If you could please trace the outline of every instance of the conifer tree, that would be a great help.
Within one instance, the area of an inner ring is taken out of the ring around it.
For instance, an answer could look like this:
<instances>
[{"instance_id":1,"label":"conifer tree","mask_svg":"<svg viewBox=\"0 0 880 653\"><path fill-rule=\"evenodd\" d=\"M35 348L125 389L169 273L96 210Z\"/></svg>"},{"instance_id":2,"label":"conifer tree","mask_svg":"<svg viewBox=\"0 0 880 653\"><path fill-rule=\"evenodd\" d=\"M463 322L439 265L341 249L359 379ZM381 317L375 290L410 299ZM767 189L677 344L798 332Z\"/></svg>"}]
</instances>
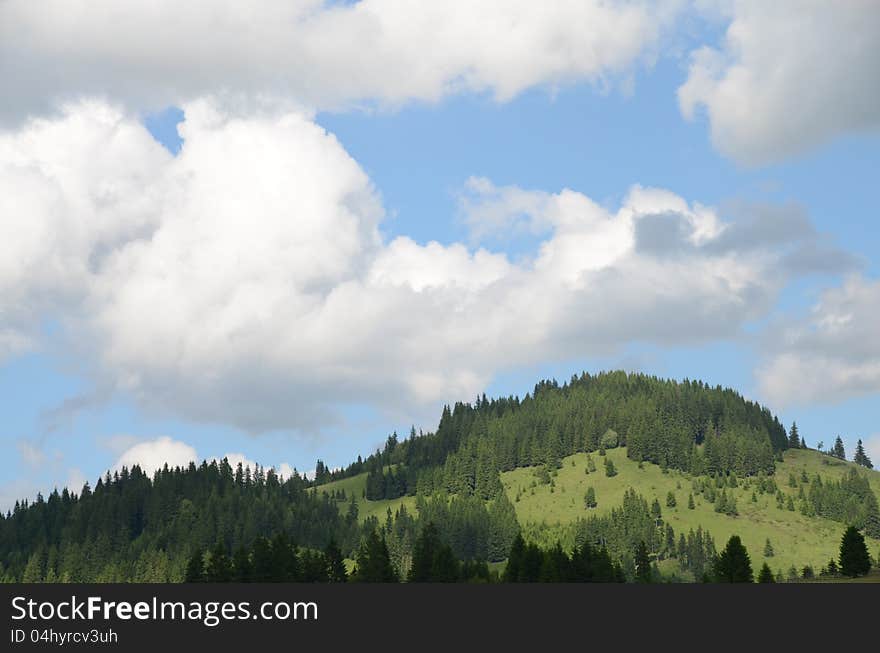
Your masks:
<instances>
[{"instance_id":1,"label":"conifer tree","mask_svg":"<svg viewBox=\"0 0 880 653\"><path fill-rule=\"evenodd\" d=\"M846 459L844 446L842 439L839 435L836 438L835 443L831 451L831 455L838 458L842 460Z\"/></svg>"},{"instance_id":2,"label":"conifer tree","mask_svg":"<svg viewBox=\"0 0 880 653\"><path fill-rule=\"evenodd\" d=\"M208 582L217 583L230 582L232 578L232 565L223 542L218 542L211 551L210 559L205 568L205 577Z\"/></svg>"},{"instance_id":3,"label":"conifer tree","mask_svg":"<svg viewBox=\"0 0 880 653\"><path fill-rule=\"evenodd\" d=\"M669 491L667 495L666 502L666 506L672 508L676 506L676 497L673 491Z\"/></svg>"},{"instance_id":4,"label":"conifer tree","mask_svg":"<svg viewBox=\"0 0 880 653\"><path fill-rule=\"evenodd\" d=\"M764 562L758 576L758 583L775 583L776 581L772 572L767 562Z\"/></svg>"},{"instance_id":5,"label":"conifer tree","mask_svg":"<svg viewBox=\"0 0 880 653\"><path fill-rule=\"evenodd\" d=\"M714 581L721 583L738 583L753 582L753 574L750 559L747 551L738 535L732 535L725 548L715 561L714 570Z\"/></svg>"},{"instance_id":6,"label":"conifer tree","mask_svg":"<svg viewBox=\"0 0 880 653\"><path fill-rule=\"evenodd\" d=\"M352 579L358 582L398 582L398 577L392 566L386 542L383 535L381 538L374 528L363 540L357 554L356 561L356 571Z\"/></svg>"},{"instance_id":7,"label":"conifer tree","mask_svg":"<svg viewBox=\"0 0 880 653\"><path fill-rule=\"evenodd\" d=\"M643 539L637 546L635 556L635 563L636 581L640 583L652 583L652 573L651 564L647 547Z\"/></svg>"},{"instance_id":8,"label":"conifer tree","mask_svg":"<svg viewBox=\"0 0 880 653\"><path fill-rule=\"evenodd\" d=\"M201 548L196 548L189 559L185 572L184 582L188 583L205 582L204 573L203 552Z\"/></svg>"},{"instance_id":9,"label":"conifer tree","mask_svg":"<svg viewBox=\"0 0 880 653\"><path fill-rule=\"evenodd\" d=\"M789 448L795 449L800 448L801 441L799 435L797 426L795 422L793 422L790 430L789 439Z\"/></svg>"},{"instance_id":10,"label":"conifer tree","mask_svg":"<svg viewBox=\"0 0 880 653\"><path fill-rule=\"evenodd\" d=\"M763 552L764 557L769 558L775 555L774 549L769 538L767 538L765 544Z\"/></svg>"},{"instance_id":11,"label":"conifer tree","mask_svg":"<svg viewBox=\"0 0 880 653\"><path fill-rule=\"evenodd\" d=\"M871 563L864 537L855 526L849 526L845 531L841 541L839 559L840 572L846 576L854 577L867 574L870 570Z\"/></svg>"},{"instance_id":12,"label":"conifer tree","mask_svg":"<svg viewBox=\"0 0 880 653\"><path fill-rule=\"evenodd\" d=\"M873 465L869 457L866 455L863 444L861 439L858 439L857 445L853 460L855 463L865 467L869 469L873 469Z\"/></svg>"},{"instance_id":13,"label":"conifer tree","mask_svg":"<svg viewBox=\"0 0 880 653\"><path fill-rule=\"evenodd\" d=\"M617 471L615 465L611 459L606 457L605 462L605 473L606 477L613 477L617 475Z\"/></svg>"},{"instance_id":14,"label":"conifer tree","mask_svg":"<svg viewBox=\"0 0 880 653\"><path fill-rule=\"evenodd\" d=\"M693 495L689 493L688 500L688 506L687 504L688 509L693 510L695 509L695 505L693 497Z\"/></svg>"},{"instance_id":15,"label":"conifer tree","mask_svg":"<svg viewBox=\"0 0 880 653\"><path fill-rule=\"evenodd\" d=\"M343 555L335 541L332 538L325 548L323 554L324 561L326 568L326 573L328 582L335 583L347 582L348 576L344 561Z\"/></svg>"},{"instance_id":16,"label":"conifer tree","mask_svg":"<svg viewBox=\"0 0 880 653\"><path fill-rule=\"evenodd\" d=\"M597 503L595 490L593 486L589 486L587 490L585 496L585 507L589 509L595 508L597 507Z\"/></svg>"}]
</instances>

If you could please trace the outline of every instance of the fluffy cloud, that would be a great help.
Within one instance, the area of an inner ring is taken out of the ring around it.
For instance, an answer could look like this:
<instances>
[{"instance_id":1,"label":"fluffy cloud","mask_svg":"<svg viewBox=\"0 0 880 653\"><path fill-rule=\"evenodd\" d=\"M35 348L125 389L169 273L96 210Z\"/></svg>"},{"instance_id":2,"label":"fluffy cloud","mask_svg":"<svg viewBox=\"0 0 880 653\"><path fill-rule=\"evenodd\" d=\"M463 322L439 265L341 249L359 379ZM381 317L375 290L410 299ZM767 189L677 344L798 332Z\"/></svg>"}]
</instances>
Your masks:
<instances>
[{"instance_id":1,"label":"fluffy cloud","mask_svg":"<svg viewBox=\"0 0 880 653\"><path fill-rule=\"evenodd\" d=\"M713 141L721 151L747 164L762 164L804 151L843 133L880 128L880 73L876 64L880 57L880 4L873 0L854 0L834 3L817 0L790 2L768 2L761 0L740 0L724 4L731 20L722 48L702 47L693 53L688 79L678 92L682 112L690 119L698 107L706 108Z\"/></svg>"},{"instance_id":2,"label":"fluffy cloud","mask_svg":"<svg viewBox=\"0 0 880 653\"><path fill-rule=\"evenodd\" d=\"M124 466L130 468L134 465L139 465L147 475L151 475L167 463L170 468L178 466L185 467L191 462L197 461L198 457L195 448L183 442L174 440L166 436L152 440L138 443L123 452L113 467L118 469Z\"/></svg>"},{"instance_id":3,"label":"fluffy cloud","mask_svg":"<svg viewBox=\"0 0 880 653\"><path fill-rule=\"evenodd\" d=\"M256 0L247 4L198 0L185 3L151 0L128 2L123 6L111 0L84 2L58 0L37 4L24 0L0 2L0 76L4 81L4 110L9 118L47 110L55 100L87 95L105 95L138 108L183 103L202 95L222 92L251 99L272 96L316 108L334 108L362 101L395 104L414 99L433 101L460 90L487 91L503 101L534 85L555 85L580 80L603 81L612 76L625 74L655 43L681 3L676 0L660 2L610 2L598 0L559 0L550 7L527 0L448 0L444 2L398 2L394 0L365 0L355 3L328 3L323 0Z\"/></svg>"},{"instance_id":4,"label":"fluffy cloud","mask_svg":"<svg viewBox=\"0 0 880 653\"><path fill-rule=\"evenodd\" d=\"M877 336L877 326L880 322L880 281L853 276L842 287L826 290L806 320L784 328L771 344L774 352L757 373L763 394L777 405L800 405L835 402L856 396L880 393L880 341Z\"/></svg>"},{"instance_id":5,"label":"fluffy cloud","mask_svg":"<svg viewBox=\"0 0 880 653\"><path fill-rule=\"evenodd\" d=\"M766 314L781 287L810 264L790 265L791 258L819 241L808 220L785 208L725 221L714 211L664 190L634 187L617 210L609 210L572 189L555 194L494 186L488 179L471 179L464 192L462 209L476 234L487 234L518 222L541 237L533 257L516 262L484 248L380 238L378 227L385 214L368 178L334 138L301 114L286 112L238 116L203 100L187 106L181 155L168 157L138 123L108 105L72 104L59 119L35 121L0 137L1 177L29 180L11 188L27 210L0 224L0 242L20 265L1 268L0 287L15 293L7 327L33 339L42 320L61 320L71 348L101 388L114 388L148 407L185 418L236 425L249 430L314 429L337 416L340 406L363 403L405 413L481 392L496 372L520 365L612 353L634 341L681 345L737 335L743 324Z\"/></svg>"}]
</instances>

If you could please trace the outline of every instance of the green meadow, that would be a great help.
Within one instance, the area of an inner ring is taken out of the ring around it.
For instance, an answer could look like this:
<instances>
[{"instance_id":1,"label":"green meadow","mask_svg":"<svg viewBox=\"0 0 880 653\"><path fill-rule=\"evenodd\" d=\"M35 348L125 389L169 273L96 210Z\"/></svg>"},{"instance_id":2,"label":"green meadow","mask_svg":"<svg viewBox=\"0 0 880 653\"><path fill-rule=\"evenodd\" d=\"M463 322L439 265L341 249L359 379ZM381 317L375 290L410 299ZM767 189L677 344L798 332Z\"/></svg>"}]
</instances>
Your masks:
<instances>
[{"instance_id":1,"label":"green meadow","mask_svg":"<svg viewBox=\"0 0 880 653\"><path fill-rule=\"evenodd\" d=\"M675 529L676 535L701 526L710 532L719 550L731 535L738 534L749 551L755 571L766 561L774 572L781 571L787 576L790 567L813 566L816 572L832 558L837 557L844 524L826 519L805 516L796 510L778 509L775 495L755 493L757 501L752 501L753 490L745 479L741 479L738 488L727 488L727 494L735 496L739 515L730 516L716 512L713 505L694 492L694 509L688 509L688 496L693 493L691 475L675 470L662 471L659 466L647 463L639 464L627 458L625 447L606 451L606 456L613 461L618 473L612 477L605 476L603 457L596 452L591 453L597 471L587 474L587 454L580 453L567 457L550 484L541 484L532 468L521 468L502 474L502 483L515 508L519 522L530 533L541 533L542 544L550 544L556 536L564 542L566 527L579 518L606 512L620 505L626 488L633 487L651 503L656 497L661 505L663 518ZM785 452L785 460L777 465L775 480L780 491L796 500L800 488L789 486L789 475L794 474L800 487L802 471L811 478L817 473L824 478L838 478L854 465L811 450L791 450ZM597 508L586 509L583 498L589 486L595 489ZM873 489L880 494L880 473L859 468L862 473L870 474ZM869 550L874 557L880 555L880 541L868 539ZM775 554L767 559L763 555L765 543L769 538ZM668 492L675 493L676 507L666 507Z\"/></svg>"}]
</instances>

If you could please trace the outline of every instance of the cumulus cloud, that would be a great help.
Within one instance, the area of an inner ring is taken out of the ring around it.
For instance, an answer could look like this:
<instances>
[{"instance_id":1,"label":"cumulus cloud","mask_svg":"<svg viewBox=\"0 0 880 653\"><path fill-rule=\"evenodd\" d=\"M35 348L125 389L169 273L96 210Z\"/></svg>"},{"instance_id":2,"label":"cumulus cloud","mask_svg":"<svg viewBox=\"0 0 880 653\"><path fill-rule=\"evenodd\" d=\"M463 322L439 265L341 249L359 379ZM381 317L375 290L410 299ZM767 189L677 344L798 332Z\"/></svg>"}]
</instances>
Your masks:
<instances>
[{"instance_id":1,"label":"cumulus cloud","mask_svg":"<svg viewBox=\"0 0 880 653\"><path fill-rule=\"evenodd\" d=\"M722 4L730 22L721 48L702 47L693 52L687 81L677 91L682 112L689 119L700 109L705 109L711 128L712 141L720 151L746 164L763 164L805 151L842 134L880 128L880 70L876 64L880 57L880 4L872 0L854 0L834 3L815 0L792 2L768 2L761 0L740 0Z\"/></svg>"},{"instance_id":2,"label":"cumulus cloud","mask_svg":"<svg viewBox=\"0 0 880 653\"><path fill-rule=\"evenodd\" d=\"M17 293L8 305L22 338L33 338L41 319L61 320L72 352L98 385L137 399L142 406L189 419L230 424L255 432L274 429L315 430L337 417L342 406L368 404L403 415L480 392L498 371L533 363L616 353L628 343L688 344L737 335L744 324L766 314L783 285L802 271L787 264L791 255L818 238L807 220L784 211L730 221L667 190L633 187L618 209L610 209L571 189L555 193L498 187L485 179L471 179L463 192L463 212L477 234L488 234L518 221L541 238L533 256L519 262L477 245L418 243L404 236L385 243L378 230L385 212L369 178L333 137L299 112L265 112L243 117L204 99L185 107L184 145L178 157L170 157L124 111L88 102L69 105L61 118L35 121L0 135L0 169L30 181L11 188L29 209L0 224L0 246L30 272L11 266L0 269L0 287ZM67 237L22 237L19 232ZM773 229L772 221L785 221L786 229Z\"/></svg>"},{"instance_id":3,"label":"cumulus cloud","mask_svg":"<svg viewBox=\"0 0 880 653\"><path fill-rule=\"evenodd\" d=\"M152 440L137 443L122 453L114 465L115 470L125 466L129 468L138 464L147 475L151 475L167 463L170 468L178 466L185 467L191 462L196 462L198 458L195 448L181 441L176 441L166 435Z\"/></svg>"},{"instance_id":4,"label":"cumulus cloud","mask_svg":"<svg viewBox=\"0 0 880 653\"><path fill-rule=\"evenodd\" d=\"M182 3L165 0L138 0L121 6L111 0L84 3L58 0L37 4L23 0L0 2L0 76L4 81L3 112L7 118L45 112L56 101L84 95L103 95L138 108L184 103L202 95L223 92L250 102L266 96L318 109L342 107L363 101L392 105L415 99L433 101L459 91L488 92L503 101L534 85L556 85L583 80L600 82L629 73L635 62L648 55L682 2L623 2L596 0L559 0L550 7L527 0L448 0L444 2L398 2L394 0L364 0L354 3L328 3L323 0L257 0L246 4L200 0Z\"/></svg>"},{"instance_id":5,"label":"cumulus cloud","mask_svg":"<svg viewBox=\"0 0 880 653\"><path fill-rule=\"evenodd\" d=\"M880 393L880 341L877 337L877 326L880 322L880 282L854 275L840 287L826 290L805 319L786 326L771 341L772 353L757 373L762 393L777 406L838 402L852 397Z\"/></svg>"}]
</instances>

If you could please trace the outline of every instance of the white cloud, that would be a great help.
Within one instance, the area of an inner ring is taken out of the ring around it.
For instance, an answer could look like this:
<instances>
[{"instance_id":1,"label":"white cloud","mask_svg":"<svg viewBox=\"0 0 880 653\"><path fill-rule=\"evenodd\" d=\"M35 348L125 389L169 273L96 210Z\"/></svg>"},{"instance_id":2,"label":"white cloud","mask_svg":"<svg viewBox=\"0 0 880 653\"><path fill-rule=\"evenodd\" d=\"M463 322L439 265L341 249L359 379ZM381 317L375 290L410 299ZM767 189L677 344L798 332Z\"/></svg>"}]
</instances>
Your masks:
<instances>
[{"instance_id":1,"label":"white cloud","mask_svg":"<svg viewBox=\"0 0 880 653\"><path fill-rule=\"evenodd\" d=\"M130 468L135 464L139 465L147 475L151 475L167 463L170 469L178 466L185 467L191 462L197 462L198 458L195 448L181 441L174 440L167 436L163 436L155 439L138 443L123 452L115 464L113 469L119 469L124 466Z\"/></svg>"},{"instance_id":2,"label":"white cloud","mask_svg":"<svg viewBox=\"0 0 880 653\"><path fill-rule=\"evenodd\" d=\"M880 4L874 0L770 2L762 0L740 0L722 5L731 20L722 48L703 47L693 52L688 79L678 92L681 109L685 116L691 118L699 106L706 109L714 143L719 150L746 164L763 164L805 151L842 134L880 128L880 43Z\"/></svg>"},{"instance_id":3,"label":"white cloud","mask_svg":"<svg viewBox=\"0 0 880 653\"><path fill-rule=\"evenodd\" d=\"M411 2L375 0L329 5L321 0L256 0L247 4L198 0L183 4L167 0L131 1L122 6L111 0L87 2L9 0L0 4L0 76L4 81L3 111L11 117L46 111L54 101L85 95L103 95L136 108L184 103L205 94L226 93L250 102L271 96L315 108L342 107L365 100L392 106L412 99L432 101L460 91L487 91L503 101L534 85L557 85L583 80L605 83L610 77L628 77L635 62L649 57L664 27L670 23L681 2L611 2L599 0L558 0L550 6L528 0L458 0Z\"/></svg>"},{"instance_id":4,"label":"white cloud","mask_svg":"<svg viewBox=\"0 0 880 653\"><path fill-rule=\"evenodd\" d=\"M771 343L772 353L757 374L763 394L776 405L806 405L816 403L834 403L856 396L880 393L880 341L877 336L877 326L880 322L880 282L853 275L843 286L825 291L806 319L785 327Z\"/></svg>"},{"instance_id":5,"label":"white cloud","mask_svg":"<svg viewBox=\"0 0 880 653\"><path fill-rule=\"evenodd\" d=\"M141 405L185 418L236 425L249 430L314 429L327 425L345 404L367 404L409 415L440 402L473 397L499 371L522 365L618 352L627 343L687 344L737 335L744 323L765 315L780 289L807 264L791 267L789 257L818 238L806 219L794 219L785 211L725 223L714 211L664 190L634 187L617 210L609 210L574 190L551 193L497 187L483 178L468 183L462 208L477 235L523 220L542 238L533 258L513 263L503 254L457 245L419 244L404 236L384 243L377 230L385 212L367 176L334 138L301 114L264 112L244 118L205 100L186 106L185 143L179 157L168 157L137 122L105 104L70 104L63 116L0 134L0 167L31 180L13 187L23 206L37 206L0 224L0 244L30 272L11 266L0 269L0 286L16 293L10 326L32 339L42 319L62 319L70 350L101 388L113 388L137 399ZM19 237L17 231L65 234L59 238ZM51 208L39 208L50 196Z\"/></svg>"}]
</instances>

